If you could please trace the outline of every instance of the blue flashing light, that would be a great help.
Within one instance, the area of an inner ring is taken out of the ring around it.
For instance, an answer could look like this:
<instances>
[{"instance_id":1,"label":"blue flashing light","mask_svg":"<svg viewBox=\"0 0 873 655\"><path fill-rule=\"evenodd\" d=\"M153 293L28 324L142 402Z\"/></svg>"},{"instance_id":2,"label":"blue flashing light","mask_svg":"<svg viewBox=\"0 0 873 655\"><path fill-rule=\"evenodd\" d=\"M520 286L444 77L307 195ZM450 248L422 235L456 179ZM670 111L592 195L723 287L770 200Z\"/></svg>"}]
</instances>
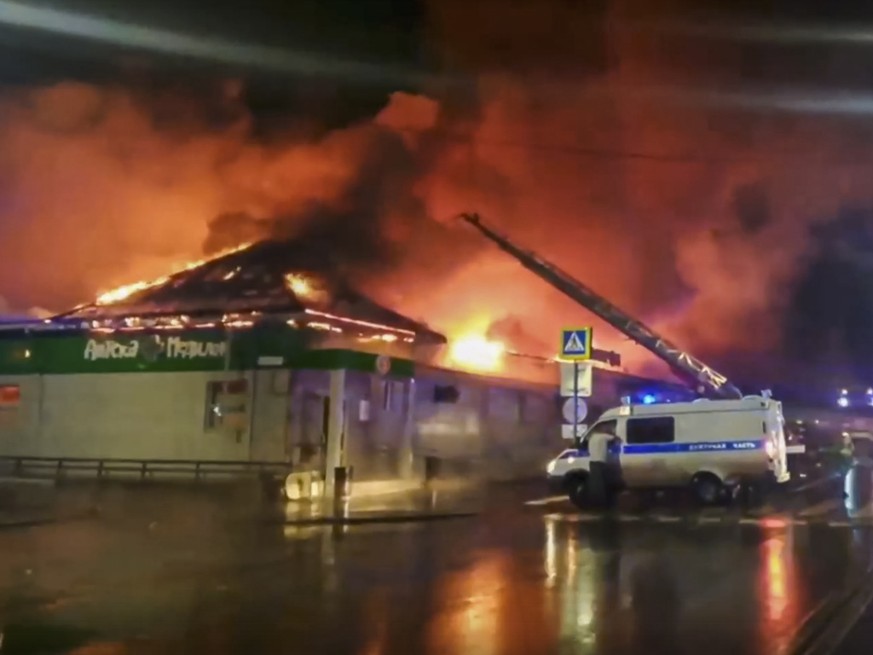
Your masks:
<instances>
[{"instance_id":1,"label":"blue flashing light","mask_svg":"<svg viewBox=\"0 0 873 655\"><path fill-rule=\"evenodd\" d=\"M652 394L645 394L642 398L642 403L646 405L654 404L656 401L656 397Z\"/></svg>"},{"instance_id":2,"label":"blue flashing light","mask_svg":"<svg viewBox=\"0 0 873 655\"><path fill-rule=\"evenodd\" d=\"M842 396L842 395L837 399L837 403L839 407L844 408L848 407L849 405L849 400L847 396Z\"/></svg>"}]
</instances>

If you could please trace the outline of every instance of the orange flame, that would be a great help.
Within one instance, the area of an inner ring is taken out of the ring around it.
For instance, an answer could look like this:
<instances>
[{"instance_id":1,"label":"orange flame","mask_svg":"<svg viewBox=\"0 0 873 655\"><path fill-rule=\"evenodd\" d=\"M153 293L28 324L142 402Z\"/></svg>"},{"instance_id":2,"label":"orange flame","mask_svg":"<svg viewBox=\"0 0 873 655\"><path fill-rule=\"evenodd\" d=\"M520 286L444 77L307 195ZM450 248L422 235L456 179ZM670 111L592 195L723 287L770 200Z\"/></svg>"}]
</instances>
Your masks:
<instances>
[{"instance_id":1,"label":"orange flame","mask_svg":"<svg viewBox=\"0 0 873 655\"><path fill-rule=\"evenodd\" d=\"M301 274L294 273L290 273L285 276L285 282L287 287L295 296L306 297L313 293L313 287L309 280Z\"/></svg>"},{"instance_id":2,"label":"orange flame","mask_svg":"<svg viewBox=\"0 0 873 655\"><path fill-rule=\"evenodd\" d=\"M211 261L243 250L249 247L252 243L246 243L224 250L208 258L188 262L177 267L172 273L153 280L142 280L118 287L100 294L95 301L97 305L107 305L125 300L135 293L164 284L174 275L197 268Z\"/></svg>"},{"instance_id":3,"label":"orange flame","mask_svg":"<svg viewBox=\"0 0 873 655\"><path fill-rule=\"evenodd\" d=\"M449 359L455 365L461 368L475 371L488 372L499 371L502 367L506 349L503 343L489 340L485 337L480 335L469 335L452 342L449 351Z\"/></svg>"}]
</instances>

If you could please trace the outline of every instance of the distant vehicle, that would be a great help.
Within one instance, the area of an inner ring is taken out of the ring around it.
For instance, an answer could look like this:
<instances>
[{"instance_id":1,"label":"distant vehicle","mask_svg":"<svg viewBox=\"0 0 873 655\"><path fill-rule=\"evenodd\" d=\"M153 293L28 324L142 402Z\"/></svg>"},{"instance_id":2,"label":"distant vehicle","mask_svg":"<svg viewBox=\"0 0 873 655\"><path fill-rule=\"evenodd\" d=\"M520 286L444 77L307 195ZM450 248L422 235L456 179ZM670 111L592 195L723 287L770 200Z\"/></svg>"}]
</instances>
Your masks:
<instances>
[{"instance_id":1,"label":"distant vehicle","mask_svg":"<svg viewBox=\"0 0 873 655\"><path fill-rule=\"evenodd\" d=\"M611 451L617 458L623 488L633 489L690 487L695 497L704 504L713 504L731 496L734 489L743 484L762 486L770 482L783 483L790 479L787 463L785 431L781 403L766 396L748 396L737 400L698 400L680 403L637 405L626 404L606 411L586 433L576 448L566 450L548 464L547 472L550 483L564 490L576 505L586 505L589 462L587 442L588 436L610 422L614 424L617 442Z\"/></svg>"},{"instance_id":2,"label":"distant vehicle","mask_svg":"<svg viewBox=\"0 0 873 655\"><path fill-rule=\"evenodd\" d=\"M855 463L868 467L873 466L873 432L866 430L851 430L853 431L844 432L843 436L850 441L852 448L852 452Z\"/></svg>"}]
</instances>

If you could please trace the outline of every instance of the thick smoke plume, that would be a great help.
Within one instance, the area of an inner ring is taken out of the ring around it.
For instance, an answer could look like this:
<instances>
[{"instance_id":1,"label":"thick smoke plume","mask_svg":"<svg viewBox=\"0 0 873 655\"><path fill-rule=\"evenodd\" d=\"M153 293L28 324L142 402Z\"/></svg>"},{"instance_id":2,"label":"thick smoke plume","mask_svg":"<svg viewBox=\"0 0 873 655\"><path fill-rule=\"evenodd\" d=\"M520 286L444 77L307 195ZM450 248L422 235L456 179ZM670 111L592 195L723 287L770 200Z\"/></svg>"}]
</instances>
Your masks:
<instances>
[{"instance_id":1,"label":"thick smoke plume","mask_svg":"<svg viewBox=\"0 0 873 655\"><path fill-rule=\"evenodd\" d=\"M431 15L433 41L448 65L478 79L475 97L432 90L392 95L378 114L328 132L300 128L269 139L259 138L237 84L224 84L208 98L69 83L4 93L0 104L0 294L12 310L39 305L61 310L116 285L162 274L172 265L245 241L274 236L307 238L325 244L382 300L453 335L475 332L511 338L515 349L551 354L560 326L593 322L589 315L452 220L461 211L476 211L525 245L549 257L622 306L700 354L770 353L780 341L793 286L814 252L810 228L837 215L842 206L870 207L870 161L851 159L871 137L840 118L743 112L662 94L658 103L629 90L666 84L678 88L737 81L743 53L729 48L705 75L691 63L707 44L690 45L679 56L639 34L618 32L626 6L580 15L565 2L514 2L510 13L495 8L487 22L471 14L489 3L435 3ZM597 322L597 347L621 351L634 368L639 350ZM536 16L564 16L543 26Z\"/></svg>"}]
</instances>

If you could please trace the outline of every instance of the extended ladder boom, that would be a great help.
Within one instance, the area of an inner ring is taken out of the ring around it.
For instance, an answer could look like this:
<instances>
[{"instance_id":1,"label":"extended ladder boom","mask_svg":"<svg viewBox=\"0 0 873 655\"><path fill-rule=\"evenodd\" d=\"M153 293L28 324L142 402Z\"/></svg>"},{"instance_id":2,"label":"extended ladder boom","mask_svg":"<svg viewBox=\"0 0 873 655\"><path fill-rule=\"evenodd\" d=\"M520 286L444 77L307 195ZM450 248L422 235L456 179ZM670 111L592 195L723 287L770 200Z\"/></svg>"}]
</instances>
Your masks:
<instances>
[{"instance_id":1,"label":"extended ladder boom","mask_svg":"<svg viewBox=\"0 0 873 655\"><path fill-rule=\"evenodd\" d=\"M461 218L476 228L486 237L515 258L526 268L563 293L595 314L628 337L644 347L664 361L681 376L695 385L703 385L710 394L720 398L742 398L742 392L724 376L660 336L643 323L634 319L571 275L533 253L516 246L504 235L484 224L478 214L462 214Z\"/></svg>"}]
</instances>

